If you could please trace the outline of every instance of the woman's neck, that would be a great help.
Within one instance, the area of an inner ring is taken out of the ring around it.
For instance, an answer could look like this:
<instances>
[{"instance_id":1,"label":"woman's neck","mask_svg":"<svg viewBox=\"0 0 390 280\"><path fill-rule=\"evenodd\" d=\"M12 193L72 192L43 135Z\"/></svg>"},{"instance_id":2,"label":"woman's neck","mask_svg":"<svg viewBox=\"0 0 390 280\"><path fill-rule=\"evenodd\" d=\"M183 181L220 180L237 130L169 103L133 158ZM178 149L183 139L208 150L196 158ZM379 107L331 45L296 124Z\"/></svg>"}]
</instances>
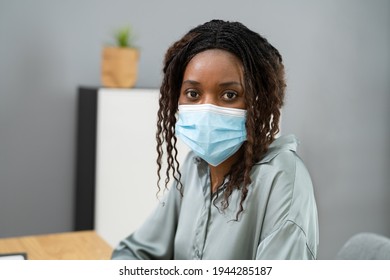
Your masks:
<instances>
[{"instance_id":1,"label":"woman's neck","mask_svg":"<svg viewBox=\"0 0 390 280\"><path fill-rule=\"evenodd\" d=\"M233 164L237 161L240 154L239 150L238 152L237 152L233 155L223 162L217 166L215 166L209 165L210 170L211 190L211 194L215 193L222 184L224 181L225 177L229 172Z\"/></svg>"}]
</instances>

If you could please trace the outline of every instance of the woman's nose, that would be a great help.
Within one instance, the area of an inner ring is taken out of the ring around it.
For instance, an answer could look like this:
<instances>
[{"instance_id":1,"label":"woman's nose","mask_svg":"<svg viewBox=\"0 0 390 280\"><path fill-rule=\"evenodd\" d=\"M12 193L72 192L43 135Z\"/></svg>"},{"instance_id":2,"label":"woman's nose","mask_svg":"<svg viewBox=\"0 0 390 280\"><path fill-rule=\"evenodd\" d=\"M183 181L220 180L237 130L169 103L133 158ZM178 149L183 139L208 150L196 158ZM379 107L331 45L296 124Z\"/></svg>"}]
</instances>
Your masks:
<instances>
[{"instance_id":1,"label":"woman's nose","mask_svg":"<svg viewBox=\"0 0 390 280\"><path fill-rule=\"evenodd\" d=\"M210 104L219 106L218 105L218 101L216 95L211 93L204 93L203 96L201 103L204 104Z\"/></svg>"}]
</instances>

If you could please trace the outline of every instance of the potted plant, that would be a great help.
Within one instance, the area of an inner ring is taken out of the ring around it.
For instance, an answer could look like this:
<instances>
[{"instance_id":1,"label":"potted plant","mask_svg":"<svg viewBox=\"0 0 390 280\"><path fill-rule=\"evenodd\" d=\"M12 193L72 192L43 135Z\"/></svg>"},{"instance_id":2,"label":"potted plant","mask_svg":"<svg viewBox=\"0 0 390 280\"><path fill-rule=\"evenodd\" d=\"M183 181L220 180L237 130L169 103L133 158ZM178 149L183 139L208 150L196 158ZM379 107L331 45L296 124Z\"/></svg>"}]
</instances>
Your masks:
<instances>
[{"instance_id":1,"label":"potted plant","mask_svg":"<svg viewBox=\"0 0 390 280\"><path fill-rule=\"evenodd\" d=\"M133 46L134 37L130 27L125 27L118 30L115 34L115 46L107 46L103 48L102 55L102 59L101 78L103 86L107 87L126 88L130 88L134 86L137 80L138 70L139 50Z\"/></svg>"}]
</instances>

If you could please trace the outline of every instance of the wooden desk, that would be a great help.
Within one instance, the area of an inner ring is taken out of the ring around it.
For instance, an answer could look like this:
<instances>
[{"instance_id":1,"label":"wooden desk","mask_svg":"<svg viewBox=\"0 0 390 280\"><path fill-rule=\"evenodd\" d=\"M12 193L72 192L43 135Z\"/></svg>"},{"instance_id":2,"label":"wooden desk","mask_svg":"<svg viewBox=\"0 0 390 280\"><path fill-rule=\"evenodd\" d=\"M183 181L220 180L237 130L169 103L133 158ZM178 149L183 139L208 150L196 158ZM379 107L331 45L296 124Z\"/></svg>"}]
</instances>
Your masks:
<instances>
[{"instance_id":1,"label":"wooden desk","mask_svg":"<svg viewBox=\"0 0 390 280\"><path fill-rule=\"evenodd\" d=\"M99 260L110 259L112 248L101 238L97 235L95 231L76 231L78 232L73 232L54 234L31 236L0 239L0 254L22 252L27 253L27 258L30 260Z\"/></svg>"}]
</instances>

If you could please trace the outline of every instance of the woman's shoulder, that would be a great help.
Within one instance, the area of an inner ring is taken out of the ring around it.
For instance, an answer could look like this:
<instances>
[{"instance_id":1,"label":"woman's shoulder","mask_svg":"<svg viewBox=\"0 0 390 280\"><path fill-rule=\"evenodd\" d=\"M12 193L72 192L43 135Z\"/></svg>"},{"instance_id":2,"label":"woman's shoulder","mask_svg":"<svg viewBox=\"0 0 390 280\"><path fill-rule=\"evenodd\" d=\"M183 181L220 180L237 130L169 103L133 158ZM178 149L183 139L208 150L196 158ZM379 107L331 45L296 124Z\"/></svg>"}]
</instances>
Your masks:
<instances>
[{"instance_id":1,"label":"woman's shoulder","mask_svg":"<svg viewBox=\"0 0 390 280\"><path fill-rule=\"evenodd\" d=\"M283 178L285 182L291 188L290 191L297 191L296 188L300 188L300 185L297 186L297 179L306 178L310 179L309 173L304 163L297 153L297 149L300 141L293 135L286 135L278 138L270 145L268 151L258 163L254 167L254 175L260 175L262 178L264 175L272 177L272 173L279 178ZM275 183L277 180L272 179Z\"/></svg>"},{"instance_id":2,"label":"woman's shoulder","mask_svg":"<svg viewBox=\"0 0 390 280\"><path fill-rule=\"evenodd\" d=\"M270 201L277 205L283 204L286 209L286 214L291 217L299 213L306 203L314 200L314 191L310 174L304 163L297 153L297 149L299 142L297 138L293 135L287 135L277 139L271 144L269 149L262 159L254 167L252 174L252 178L254 183L254 187L260 193L267 196Z\"/></svg>"}]
</instances>

